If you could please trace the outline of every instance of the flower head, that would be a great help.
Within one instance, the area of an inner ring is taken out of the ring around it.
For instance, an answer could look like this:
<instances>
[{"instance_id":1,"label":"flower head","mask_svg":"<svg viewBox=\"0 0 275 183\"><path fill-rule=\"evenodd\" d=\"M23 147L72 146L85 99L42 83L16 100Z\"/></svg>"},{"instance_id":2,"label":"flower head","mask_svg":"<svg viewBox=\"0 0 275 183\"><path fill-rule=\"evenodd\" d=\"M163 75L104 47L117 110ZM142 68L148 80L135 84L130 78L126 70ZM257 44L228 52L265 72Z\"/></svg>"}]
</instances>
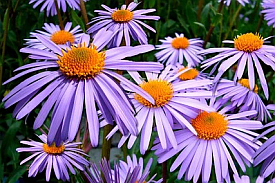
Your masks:
<instances>
[{"instance_id":1,"label":"flower head","mask_svg":"<svg viewBox=\"0 0 275 183\"><path fill-rule=\"evenodd\" d=\"M226 71L236 63L237 63L237 69L234 77L234 81L240 80L243 76L247 67L250 90L253 90L255 86L255 72L257 71L259 79L265 95L267 99L269 96L268 92L268 88L264 72L260 63L260 60L267 65L271 66L274 71L275 69L275 56L274 58L275 51L275 47L263 44L265 40L259 34L247 33L246 34L235 37L234 41L222 41L225 43L230 43L234 44L234 48L211 48L200 52L200 54L204 54L219 53L219 54L202 62L202 67L207 68L214 65L214 66L211 72L214 72L218 67L218 73L214 79L214 83L216 83Z\"/></svg>"},{"instance_id":2,"label":"flower head","mask_svg":"<svg viewBox=\"0 0 275 183\"><path fill-rule=\"evenodd\" d=\"M256 84L252 90L250 87L249 80L244 78L242 78L236 83L233 81L222 79L217 86L217 95L215 96L219 97L222 96L224 100L232 102L232 105L238 107L240 113L241 112L249 110L255 110L257 111L256 118L261 121L265 121L269 118L271 118L270 112L269 112L267 107L263 102L259 95L258 94L258 87Z\"/></svg>"},{"instance_id":3,"label":"flower head","mask_svg":"<svg viewBox=\"0 0 275 183\"><path fill-rule=\"evenodd\" d=\"M263 162L263 166L262 164L260 175L264 177L265 178L275 172L275 154L274 150L275 146L275 135L272 136L264 142L264 143L256 152L253 156L254 160L254 166L256 166ZM255 139L255 141L258 139L263 137L269 133L270 133L274 132L275 128L275 121L274 121L265 125L265 126L263 127L268 129L265 131Z\"/></svg>"},{"instance_id":4,"label":"flower head","mask_svg":"<svg viewBox=\"0 0 275 183\"><path fill-rule=\"evenodd\" d=\"M137 112L136 117L138 124L138 130L141 134L140 151L143 155L148 148L152 133L154 121L155 122L158 135L159 135L162 148L166 149L169 143L175 148L177 147L175 135L172 129L175 123L183 128L188 128L192 133L197 134L195 130L187 120L187 119L192 118L196 115L196 111L203 110L211 112L212 108L202 103L197 99L202 98L212 97L212 91L201 90L199 91L194 89L204 88L212 84L212 81L208 79L201 80L175 81L177 79L177 75L171 75L170 72L174 72L171 65L165 68L160 74L146 72L146 78L142 79L138 72L130 72L130 74L135 81L139 85L142 90L150 94L155 101L154 104L149 101L134 91L126 87L124 88L129 91L129 96ZM129 138L128 144L128 148L131 148L137 138L136 136L128 134L128 135L122 137L120 142L119 147ZM106 137L110 137L119 128L115 127L111 133Z\"/></svg>"},{"instance_id":5,"label":"flower head","mask_svg":"<svg viewBox=\"0 0 275 183\"><path fill-rule=\"evenodd\" d=\"M139 41L140 44L147 44L148 42L147 36L145 32L142 28L141 25L145 27L153 32L156 32L153 28L146 24L140 20L157 20L161 17L157 16L144 15L155 11L155 9L134 10L138 5L140 3L131 2L128 6L124 5L121 6L121 9L112 9L105 5L101 6L106 10L94 10L100 15L92 19L91 23L97 22L88 29L86 33L93 34L97 33L100 29L105 28L114 32L114 37L112 38L107 46L110 47L117 47L121 44L124 38L126 46L130 46L131 43L130 36L136 41Z\"/></svg>"},{"instance_id":6,"label":"flower head","mask_svg":"<svg viewBox=\"0 0 275 183\"><path fill-rule=\"evenodd\" d=\"M51 15L52 16L56 15L57 13L56 9L55 0L30 0L29 3L30 4L34 3L33 8L35 8L41 4L42 5L40 9L41 13L44 10L46 10L47 16ZM58 7L58 8L63 10L64 13L65 11L66 13L67 5L74 10L76 9L79 10L80 8L80 4L79 0L56 0ZM86 1L88 0L84 0L84 2Z\"/></svg>"},{"instance_id":7,"label":"flower head","mask_svg":"<svg viewBox=\"0 0 275 183\"><path fill-rule=\"evenodd\" d=\"M193 134L190 130L186 129L175 131L175 135L177 142L177 149L174 149L170 143L166 150L162 148L160 136L154 141L155 145L151 150L156 150L155 154L159 157L157 162L161 163L177 154L178 155L172 165L170 171L173 171L180 166L178 177L179 180L185 173L185 179L189 181L192 179L196 183L202 173L202 182L208 182L211 174L212 164L215 169L216 178L217 182L223 182L224 179L230 183L229 168L230 167L234 173L238 175L237 169L233 161L234 158L244 172L246 169L245 163L248 167L252 161L253 152L261 145L260 141L253 142L253 137L258 135L250 130L259 130L262 126L260 121L249 120L247 117L256 114L256 111L246 111L239 113L229 114L233 106L224 106L222 102L213 98L212 98L209 105L216 109L213 112L201 111L196 112L196 116L190 120L191 124L197 133L197 136Z\"/></svg>"},{"instance_id":8,"label":"flower head","mask_svg":"<svg viewBox=\"0 0 275 183\"><path fill-rule=\"evenodd\" d=\"M84 35L79 43L64 50L49 40L40 35L36 35L39 40L48 48L44 50L40 50L31 48L23 48L20 52L30 53L30 58L37 59L46 59L47 61L41 61L33 63L20 67L15 71L23 71L4 83L7 83L26 74L36 71L43 71L27 79L16 87L3 99L6 108L16 103L18 103L13 115L19 120L24 117L45 100L45 101L34 123L34 129L40 128L53 107L51 122L48 139L49 144L55 141L59 132L63 140L68 138L71 142L76 134L79 127L83 111L85 110L89 127L89 131L91 142L94 147L98 145L99 125L99 121L97 113L98 108L106 120L110 125L115 120L122 134L126 135L130 132L132 134L137 135L136 122L132 106L122 89L114 79L116 79L153 103L155 102L152 97L137 86L122 76L110 70L117 70L136 71L149 71L157 72L163 67L160 63L144 62L135 62L123 60L125 57L129 57L155 49L150 45L144 45L133 47L122 47L101 51L103 43L108 40L108 36L113 34L109 31L104 31L104 36L98 35L101 39L94 39L94 42L90 44L90 35Z\"/></svg>"},{"instance_id":9,"label":"flower head","mask_svg":"<svg viewBox=\"0 0 275 183\"><path fill-rule=\"evenodd\" d=\"M264 14L264 18L267 22L268 27L269 26L273 25L271 26L275 27L275 21L274 23L275 15L275 1L273 0L263 0L261 4L263 8L264 9L260 12L263 14Z\"/></svg>"},{"instance_id":10,"label":"flower head","mask_svg":"<svg viewBox=\"0 0 275 183\"><path fill-rule=\"evenodd\" d=\"M43 35L45 38L50 40L62 48L65 48L67 44L69 45L78 43L80 38L82 37L84 33L81 30L79 25L72 29L72 24L71 22L67 22L64 29L62 31L58 25L44 23L44 28L43 26L44 31L36 30L36 32L31 32L30 35L31 39L26 39L25 38L27 47L41 49L45 49L46 47L40 40L36 38L36 35Z\"/></svg>"},{"instance_id":11,"label":"flower head","mask_svg":"<svg viewBox=\"0 0 275 183\"><path fill-rule=\"evenodd\" d=\"M121 161L119 163L115 163L114 165L114 169L112 169L109 163L105 159L101 162L99 166L100 168L101 169L99 170L95 164L92 164L91 169L85 172L85 174L88 179L91 183L103 183L104 181L102 177L101 175L100 177L100 170L101 170L102 174L104 178L107 183L119 183L117 182L125 183L145 183L143 182L150 183L158 183L162 182L162 179L155 181L153 180L156 175L155 175L147 181L150 172L150 168L152 163L152 158L149 160L144 170L143 169L144 163L142 158L137 159L137 158L134 154L132 160L130 156L127 156L127 162Z\"/></svg>"},{"instance_id":12,"label":"flower head","mask_svg":"<svg viewBox=\"0 0 275 183\"><path fill-rule=\"evenodd\" d=\"M89 165L89 162L84 158L81 155L87 156L82 150L77 147L82 143L78 142L73 143L67 141L58 145L54 142L50 145L47 144L47 136L44 134L38 136L42 143L33 140L29 141L21 141L20 143L31 146L32 147L26 147L16 148L17 152L29 152L33 153L32 155L22 161L20 164L21 165L34 158L34 159L29 168L29 172L28 177L35 177L39 171L40 174L46 168L46 181L49 181L50 179L52 169L53 169L57 179L60 179L64 181L69 181L70 180L69 176L69 172L76 174L75 170L74 170L73 166L79 170L84 171L85 167Z\"/></svg>"},{"instance_id":13,"label":"flower head","mask_svg":"<svg viewBox=\"0 0 275 183\"><path fill-rule=\"evenodd\" d=\"M191 39L184 37L184 34L180 34L180 35L176 33L176 37L174 38L170 37L166 37L165 40L159 40L163 43L161 45L157 45L157 50L162 50L155 54L156 58L161 62L165 62L167 65L171 64L175 65L177 63L186 65L189 67L194 67L198 65L203 59L203 57L197 54L197 52L203 50L202 45L203 41L199 39L195 38Z\"/></svg>"}]
</instances>

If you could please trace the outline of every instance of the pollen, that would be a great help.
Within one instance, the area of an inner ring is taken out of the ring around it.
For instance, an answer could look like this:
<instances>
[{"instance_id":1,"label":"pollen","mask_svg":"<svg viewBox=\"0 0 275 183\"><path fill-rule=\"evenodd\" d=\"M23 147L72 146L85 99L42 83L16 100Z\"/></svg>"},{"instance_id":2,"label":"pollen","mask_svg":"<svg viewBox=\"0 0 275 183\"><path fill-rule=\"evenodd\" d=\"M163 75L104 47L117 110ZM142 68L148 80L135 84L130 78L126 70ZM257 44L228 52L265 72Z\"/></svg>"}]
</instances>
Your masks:
<instances>
[{"instance_id":1,"label":"pollen","mask_svg":"<svg viewBox=\"0 0 275 183\"><path fill-rule=\"evenodd\" d=\"M238 82L238 83L247 88L250 90L251 90L250 87L249 80L247 79L240 79ZM258 93L258 87L259 86L255 85L253 91L256 93Z\"/></svg>"},{"instance_id":2,"label":"pollen","mask_svg":"<svg viewBox=\"0 0 275 183\"><path fill-rule=\"evenodd\" d=\"M178 38L174 38L171 44L173 48L174 47L176 49L186 49L189 45L189 40L185 37L176 37Z\"/></svg>"},{"instance_id":3,"label":"pollen","mask_svg":"<svg viewBox=\"0 0 275 183\"><path fill-rule=\"evenodd\" d=\"M205 111L204 111L199 114L198 114L196 118L192 119L191 122L192 125L196 131L198 135L198 138L202 139L207 140L217 139L224 135L227 130L228 127L227 126L228 123L224 116L216 112L211 112L209 113Z\"/></svg>"},{"instance_id":4,"label":"pollen","mask_svg":"<svg viewBox=\"0 0 275 183\"><path fill-rule=\"evenodd\" d=\"M57 147L56 148L56 144L54 143L53 143L49 146L45 143L43 145L43 151L48 154L61 154L63 151L64 153L65 147L63 144Z\"/></svg>"},{"instance_id":5,"label":"pollen","mask_svg":"<svg viewBox=\"0 0 275 183\"><path fill-rule=\"evenodd\" d=\"M73 77L81 79L89 78L94 77L102 71L105 64L105 52L99 52L96 50L96 46L92 45L89 46L91 47L85 47L84 45L80 46L80 44L77 48L72 46L70 51L67 48L67 52L63 51L63 56L58 56L59 60L57 62L59 66L60 71L65 75L69 77Z\"/></svg>"},{"instance_id":6,"label":"pollen","mask_svg":"<svg viewBox=\"0 0 275 183\"><path fill-rule=\"evenodd\" d=\"M54 32L51 37L50 40L51 38L51 42L52 40L55 44L60 45L67 43L67 42L74 43L75 39L75 38L72 33L69 32L64 30L60 30L55 32Z\"/></svg>"},{"instance_id":7,"label":"pollen","mask_svg":"<svg viewBox=\"0 0 275 183\"><path fill-rule=\"evenodd\" d=\"M247 33L236 37L234 40L234 46L237 50L247 52L252 52L257 50L261 48L264 42L263 37L258 34L259 33L255 34L251 33Z\"/></svg>"},{"instance_id":8,"label":"pollen","mask_svg":"<svg viewBox=\"0 0 275 183\"><path fill-rule=\"evenodd\" d=\"M150 107L160 107L166 104L170 101L173 96L173 89L172 84L166 81L159 79L155 80L149 80L148 82L144 82L141 84L140 85L141 88L149 94L150 94L155 101L155 105L154 105L142 97L138 94L135 94L135 97L134 97L137 101L145 106Z\"/></svg>"},{"instance_id":9,"label":"pollen","mask_svg":"<svg viewBox=\"0 0 275 183\"><path fill-rule=\"evenodd\" d=\"M180 80L187 81L185 80L190 80L194 79L198 76L199 72L197 69L192 68L192 69L189 70L183 73L179 76L178 76ZM178 72L178 73L186 69L187 69L187 67L183 67L179 69Z\"/></svg>"},{"instance_id":10,"label":"pollen","mask_svg":"<svg viewBox=\"0 0 275 183\"><path fill-rule=\"evenodd\" d=\"M132 20L133 18L133 12L132 12L128 10L117 10L113 12L111 16L112 18L115 22L119 22L123 23L124 22L128 22Z\"/></svg>"}]
</instances>

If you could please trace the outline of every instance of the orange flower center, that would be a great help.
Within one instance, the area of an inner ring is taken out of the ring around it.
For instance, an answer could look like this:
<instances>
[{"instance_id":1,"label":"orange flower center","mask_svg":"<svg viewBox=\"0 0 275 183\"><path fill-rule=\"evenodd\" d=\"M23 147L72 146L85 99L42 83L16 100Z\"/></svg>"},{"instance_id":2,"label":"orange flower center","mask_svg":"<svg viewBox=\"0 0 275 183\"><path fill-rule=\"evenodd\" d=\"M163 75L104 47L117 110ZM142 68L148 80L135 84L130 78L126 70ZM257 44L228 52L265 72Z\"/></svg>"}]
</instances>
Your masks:
<instances>
[{"instance_id":1,"label":"orange flower center","mask_svg":"<svg viewBox=\"0 0 275 183\"><path fill-rule=\"evenodd\" d=\"M238 83L247 88L250 90L251 90L250 87L249 80L247 79L240 79L238 82ZM255 85L253 91L256 93L258 93L258 87L259 86Z\"/></svg>"},{"instance_id":2,"label":"orange flower center","mask_svg":"<svg viewBox=\"0 0 275 183\"><path fill-rule=\"evenodd\" d=\"M263 37L262 38L259 34L247 33L236 37L234 40L234 46L237 50L247 52L252 52L257 50L261 48L264 42Z\"/></svg>"},{"instance_id":3,"label":"orange flower center","mask_svg":"<svg viewBox=\"0 0 275 183\"><path fill-rule=\"evenodd\" d=\"M134 97L137 101L145 106L150 107L160 107L166 104L170 101L173 96L173 89L172 84L166 81L159 79L155 80L149 80L148 82L144 82L141 84L140 85L141 88L149 94L150 94L155 101L155 105L154 105L142 97L138 94L135 94L135 97Z\"/></svg>"},{"instance_id":4,"label":"orange flower center","mask_svg":"<svg viewBox=\"0 0 275 183\"><path fill-rule=\"evenodd\" d=\"M128 22L133 19L133 12L132 12L128 10L117 10L113 12L111 16L114 21L117 22Z\"/></svg>"},{"instance_id":5,"label":"orange flower center","mask_svg":"<svg viewBox=\"0 0 275 183\"><path fill-rule=\"evenodd\" d=\"M193 68L183 73L179 76L179 80L180 79L185 81L186 80L191 80L197 77L199 73L199 71ZM183 67L179 69L178 72L178 73L186 69L187 69L187 67Z\"/></svg>"},{"instance_id":6,"label":"orange flower center","mask_svg":"<svg viewBox=\"0 0 275 183\"><path fill-rule=\"evenodd\" d=\"M48 145L44 143L43 146L43 151L49 154L61 154L63 151L64 153L65 147L63 144L57 147L56 148L56 144L55 143L51 143L53 144L49 146Z\"/></svg>"},{"instance_id":7,"label":"orange flower center","mask_svg":"<svg viewBox=\"0 0 275 183\"><path fill-rule=\"evenodd\" d=\"M211 112L209 113L204 111L199 114L198 114L196 118L191 120L191 123L198 135L198 138L205 139L203 140L208 140L217 139L224 135L227 130L227 120L220 114L216 112Z\"/></svg>"},{"instance_id":8,"label":"orange flower center","mask_svg":"<svg viewBox=\"0 0 275 183\"><path fill-rule=\"evenodd\" d=\"M63 51L63 56L58 56L59 60L57 62L62 73L69 77L76 77L81 79L94 77L102 71L105 64L105 52L98 52L95 47L96 46L92 45L89 47L82 46L76 47L71 46L71 50L67 50L67 52Z\"/></svg>"},{"instance_id":9,"label":"orange flower center","mask_svg":"<svg viewBox=\"0 0 275 183\"><path fill-rule=\"evenodd\" d=\"M178 38L174 38L171 44L172 44L172 48L173 47L176 49L185 49L189 46L189 42L187 38L185 37L176 37Z\"/></svg>"},{"instance_id":10,"label":"orange flower center","mask_svg":"<svg viewBox=\"0 0 275 183\"><path fill-rule=\"evenodd\" d=\"M59 30L61 31L57 31L53 33L50 39L56 44L59 45L65 44L67 42L74 43L75 39L72 33L69 32L64 30Z\"/></svg>"}]
</instances>

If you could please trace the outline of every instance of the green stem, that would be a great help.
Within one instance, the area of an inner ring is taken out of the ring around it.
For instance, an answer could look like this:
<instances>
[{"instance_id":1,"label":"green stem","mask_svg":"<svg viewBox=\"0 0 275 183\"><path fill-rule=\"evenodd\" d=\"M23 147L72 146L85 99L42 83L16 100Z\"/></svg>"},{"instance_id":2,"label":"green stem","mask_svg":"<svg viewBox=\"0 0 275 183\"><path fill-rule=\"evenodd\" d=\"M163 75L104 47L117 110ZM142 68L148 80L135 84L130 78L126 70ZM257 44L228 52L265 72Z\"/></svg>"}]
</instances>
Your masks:
<instances>
[{"instance_id":1,"label":"green stem","mask_svg":"<svg viewBox=\"0 0 275 183\"><path fill-rule=\"evenodd\" d=\"M111 142L112 138L111 137L108 141L106 138L106 137L110 132L111 131L113 126L109 124L109 125L104 126L103 129L103 137L102 152L102 158L106 158L107 162L110 158L111 144Z\"/></svg>"},{"instance_id":2,"label":"green stem","mask_svg":"<svg viewBox=\"0 0 275 183\"><path fill-rule=\"evenodd\" d=\"M204 2L204 0L199 0L197 14L197 19L199 23L201 18L201 13Z\"/></svg>"},{"instance_id":3,"label":"green stem","mask_svg":"<svg viewBox=\"0 0 275 183\"><path fill-rule=\"evenodd\" d=\"M6 45L7 38L8 28L10 16L11 8L11 0L9 0L8 5L8 11L6 15L6 21L4 27L3 43L2 44L2 54L0 62L0 90L1 92L2 83L3 69L3 65L5 57L5 53Z\"/></svg>"},{"instance_id":4,"label":"green stem","mask_svg":"<svg viewBox=\"0 0 275 183\"><path fill-rule=\"evenodd\" d=\"M88 24L88 18L86 9L85 4L83 0L80 0L80 8L83 20L84 20L85 26L87 30L90 26Z\"/></svg>"},{"instance_id":5,"label":"green stem","mask_svg":"<svg viewBox=\"0 0 275 183\"><path fill-rule=\"evenodd\" d=\"M209 41L215 27L215 26L211 24L208 32L205 39L203 44L203 48L205 48L207 44L208 40ZM219 4L219 6L217 12L218 13L220 13L222 10L224 3L224 2L225 1L221 0Z\"/></svg>"},{"instance_id":6,"label":"green stem","mask_svg":"<svg viewBox=\"0 0 275 183\"><path fill-rule=\"evenodd\" d=\"M259 21L257 25L257 29L256 29L255 33L258 33L260 29L262 22L264 18L263 14L261 14Z\"/></svg>"},{"instance_id":7,"label":"green stem","mask_svg":"<svg viewBox=\"0 0 275 183\"><path fill-rule=\"evenodd\" d=\"M234 15L230 22L228 31L226 33L223 40L226 40L227 39L229 34L232 30L232 28L236 20L236 19L238 16L242 7L242 5L240 4L237 10L236 10Z\"/></svg>"},{"instance_id":8,"label":"green stem","mask_svg":"<svg viewBox=\"0 0 275 183\"><path fill-rule=\"evenodd\" d=\"M59 10L57 0L54 0L55 5L57 13L59 24L61 30L64 30L64 25L61 14L60 9Z\"/></svg>"}]
</instances>

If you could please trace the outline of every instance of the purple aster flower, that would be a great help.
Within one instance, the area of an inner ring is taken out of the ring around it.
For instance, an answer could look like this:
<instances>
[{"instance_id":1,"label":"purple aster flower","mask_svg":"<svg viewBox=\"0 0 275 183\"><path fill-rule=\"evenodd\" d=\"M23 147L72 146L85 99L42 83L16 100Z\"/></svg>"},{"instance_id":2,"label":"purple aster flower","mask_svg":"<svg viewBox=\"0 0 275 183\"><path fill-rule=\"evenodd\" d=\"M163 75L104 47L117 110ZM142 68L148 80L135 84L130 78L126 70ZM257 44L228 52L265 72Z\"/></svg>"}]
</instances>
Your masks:
<instances>
[{"instance_id":1,"label":"purple aster flower","mask_svg":"<svg viewBox=\"0 0 275 183\"><path fill-rule=\"evenodd\" d=\"M261 4L264 10L263 10L260 12L264 14L264 18L267 22L268 26L269 26L273 25L271 26L275 27L275 0L263 0Z\"/></svg>"},{"instance_id":2,"label":"purple aster flower","mask_svg":"<svg viewBox=\"0 0 275 183\"><path fill-rule=\"evenodd\" d=\"M263 39L259 34L247 33L245 34L235 37L234 41L228 40L222 42L225 43L233 43L235 48L211 48L200 52L203 54L219 53L219 54L202 62L202 67L207 68L214 65L214 66L211 72L212 74L216 70L219 64L218 73L214 80L214 84L219 80L225 71L226 71L236 63L237 63L237 69L234 78L235 82L243 77L244 72L246 67L247 69L250 88L252 91L255 86L255 69L257 72L265 95L267 99L269 95L268 92L268 88L263 70L260 61L267 65L271 66L274 71L275 69L275 57L272 55L275 54L275 47L268 45L264 45L264 41L269 38Z\"/></svg>"},{"instance_id":3,"label":"purple aster flower","mask_svg":"<svg viewBox=\"0 0 275 183\"><path fill-rule=\"evenodd\" d=\"M46 10L47 14L48 17L49 15L53 16L57 14L56 7L54 1L55 0L30 0L29 3L30 4L34 3L33 8L35 8L41 4L40 12L43 12L41 11ZM74 10L76 9L79 10L80 8L80 4L79 0L57 0L58 8L63 10L63 12L66 12L67 6L67 5ZM88 0L84 0L84 2L86 1Z\"/></svg>"},{"instance_id":4,"label":"purple aster flower","mask_svg":"<svg viewBox=\"0 0 275 183\"><path fill-rule=\"evenodd\" d=\"M240 177L238 175L234 174L233 176L235 183L251 183L250 178L249 176L245 175L244 175ZM263 177L259 176L259 178L258 176L255 182L256 183L263 183L264 181Z\"/></svg>"},{"instance_id":5,"label":"purple aster flower","mask_svg":"<svg viewBox=\"0 0 275 183\"><path fill-rule=\"evenodd\" d=\"M36 34L42 35L47 39L51 40L53 42L57 45L62 47L64 49L67 43L71 44L75 44L79 42L79 40L84 33L81 30L79 25L74 28L71 31L72 24L71 22L67 22L65 26L64 30L60 30L60 29L59 25L50 24L44 23L44 27L43 28L45 31L36 30L36 32L31 32L30 35L31 39L24 39L28 42L26 42L27 47L41 49L45 49L46 47L40 40L35 37Z\"/></svg>"},{"instance_id":6,"label":"purple aster flower","mask_svg":"<svg viewBox=\"0 0 275 183\"><path fill-rule=\"evenodd\" d=\"M91 45L89 35L83 36L78 44L64 50L59 47L51 41L40 35L36 35L38 39L51 51L28 48L22 48L21 52L30 54L29 58L41 60L45 59L49 61L42 61L29 64L21 67L15 70L21 72L4 83L8 83L29 73L37 71L42 71L25 80L13 89L3 100L6 108L17 103L13 115L20 119L27 115L40 104L44 103L34 122L34 129L38 128L42 125L52 108L51 124L48 137L48 143L51 144L60 132L62 141L68 138L71 142L76 134L79 127L83 111L85 109L87 117L91 144L96 147L98 143L99 127L99 122L97 112L99 108L108 123L112 124L115 120L120 131L125 135L129 133L137 135L136 121L133 108L125 94L115 80L115 79L129 87L154 104L153 98L139 87L120 75L110 70L143 71L154 71L158 72L163 67L160 63L146 62L134 62L122 59L153 50L155 46L149 45L142 45L134 47L125 46L111 49L104 51L100 51L105 42L109 39L109 35L113 33L109 31L103 31L98 35L100 39L95 39Z\"/></svg>"},{"instance_id":7,"label":"purple aster flower","mask_svg":"<svg viewBox=\"0 0 275 183\"><path fill-rule=\"evenodd\" d=\"M184 38L184 34L180 34L175 33L176 37L174 38L170 37L170 36L165 38L165 40L161 40L159 41L163 43L162 44L156 46L158 50L162 50L155 54L155 55L158 61L164 63L166 62L167 65L171 64L175 65L174 64L178 63L186 65L189 67L194 67L198 65L203 59L203 57L197 54L197 52L203 50L202 45L203 41L198 38L189 39L185 37Z\"/></svg>"},{"instance_id":8,"label":"purple aster flower","mask_svg":"<svg viewBox=\"0 0 275 183\"><path fill-rule=\"evenodd\" d=\"M153 180L155 176L155 175L149 180L147 180L150 172L150 168L152 163L152 158L149 160L144 170L143 169L144 163L142 158L141 157L138 161L135 155L133 155L133 159L130 158L130 156L127 156L127 163L123 161L120 161L120 163L115 163L114 165L114 169L111 168L110 163L103 159L99 166L100 168L101 169L99 170L95 164L92 164L91 169L85 172L85 174L90 183L103 183L104 181L100 175L100 171L101 170L102 174L107 183L120 183L118 182L125 183L161 183L162 179L155 181Z\"/></svg>"},{"instance_id":9,"label":"purple aster flower","mask_svg":"<svg viewBox=\"0 0 275 183\"><path fill-rule=\"evenodd\" d=\"M210 79L198 80L191 80L179 82L175 81L175 80L180 73L171 77L170 73L172 65L168 65L160 74L146 72L146 79L143 80L141 76L136 72L131 72L129 73L142 90L149 93L155 99L155 104L153 104L126 86L125 90L129 91L129 97L137 112L136 117L138 124L138 132L141 133L140 151L143 155L148 148L152 133L154 121L156 125L156 129L159 136L162 148L165 150L170 143L175 148L177 148L176 139L173 130L174 122L179 124L183 127L189 129L195 136L197 133L187 119L196 117L196 111L202 110L209 111L213 110L212 108L201 103L198 98L212 97L212 91L201 90L192 92L187 89L194 88L202 88L213 83ZM138 136L128 134L128 135L122 137L119 144L120 148L125 142L129 137L128 148L131 148ZM118 129L117 125L107 137L111 137Z\"/></svg>"},{"instance_id":10,"label":"purple aster flower","mask_svg":"<svg viewBox=\"0 0 275 183\"><path fill-rule=\"evenodd\" d=\"M162 181L162 179L161 179L157 181L152 180L155 178L156 174L149 180L146 180L149 175L150 171L150 168L154 159L150 158L145 167L143 171L144 162L142 157L138 158L140 159L138 161L137 158L135 154L133 154L133 156L132 160L130 156L127 156L127 162L122 161L121 160L119 164L120 178L120 182L126 182L127 178L127 175L129 171L132 172L135 168L136 167L140 167L139 171L137 172L138 174L137 178L135 182L138 183L145 183L143 182L150 183L161 183Z\"/></svg>"},{"instance_id":11,"label":"purple aster flower","mask_svg":"<svg viewBox=\"0 0 275 183\"><path fill-rule=\"evenodd\" d=\"M60 179L64 181L69 181L70 180L69 176L69 172L76 174L74 167L79 170L84 171L85 167L89 165L89 162L84 158L80 155L88 156L82 150L77 147L82 143L80 142L76 142L72 143L67 141L57 146L54 142L50 145L47 144L47 136L44 134L38 136L43 143L32 140L28 141L22 141L19 143L31 146L32 147L26 147L16 148L17 152L29 152L33 154L22 161L20 164L21 165L25 163L34 158L33 162L31 164L28 169L29 170L28 175L30 177L35 177L39 171L39 174L46 169L46 181L49 181L50 179L52 169L53 169L57 179Z\"/></svg>"},{"instance_id":12,"label":"purple aster flower","mask_svg":"<svg viewBox=\"0 0 275 183\"><path fill-rule=\"evenodd\" d=\"M263 162L261 169L260 175L264 177L265 178L275 172L275 150L274 152L275 146L275 135L274 135L264 142L264 143L257 151L253 156L254 160L254 165L256 166ZM268 129L265 131L254 140L256 140L263 137L269 133L271 133L275 131L275 121L274 121L265 125L265 126L263 127Z\"/></svg>"},{"instance_id":13,"label":"purple aster flower","mask_svg":"<svg viewBox=\"0 0 275 183\"><path fill-rule=\"evenodd\" d=\"M239 112L241 112L251 110L256 110L257 112L256 116L257 120L263 121L265 120L266 121L269 117L271 120L271 116L266 106L263 102L258 94L258 87L259 86L255 85L253 90L251 90L249 84L249 80L247 79L241 79L236 83L232 81L228 80L222 79L219 83L217 87L217 97L221 96L226 100L232 102L232 106L239 107Z\"/></svg>"},{"instance_id":14,"label":"purple aster flower","mask_svg":"<svg viewBox=\"0 0 275 183\"><path fill-rule=\"evenodd\" d=\"M131 2L128 6L124 5L121 6L121 9L112 9L105 5L101 6L107 11L101 10L95 10L100 16L96 17L92 19L91 23L97 22L88 29L86 33L94 34L103 28L108 28L106 29L111 30L116 33L107 46L109 47L117 47L121 44L124 38L126 46L130 46L131 42L130 35L135 41L139 41L140 44L147 44L148 42L147 36L145 32L142 28L141 25L155 33L156 32L153 28L146 24L140 20L159 20L160 16L150 16L145 14L157 11L154 9L144 9L132 11L137 7L139 3Z\"/></svg>"},{"instance_id":15,"label":"purple aster flower","mask_svg":"<svg viewBox=\"0 0 275 183\"><path fill-rule=\"evenodd\" d=\"M249 3L249 0L237 0L238 4L239 3L243 6L245 6L246 3ZM231 4L231 0L224 0L225 5L228 6ZM220 2L221 0L218 1Z\"/></svg>"},{"instance_id":16,"label":"purple aster flower","mask_svg":"<svg viewBox=\"0 0 275 183\"><path fill-rule=\"evenodd\" d=\"M215 167L215 173L217 182L223 182L224 179L230 183L229 168L238 176L238 172L234 162L236 162L245 173L246 166L249 166L252 161L252 157L256 150L261 145L261 141L253 142L254 137L258 135L258 134L252 131L262 128L262 125L260 121L249 120L247 117L256 114L256 111L246 111L232 114L228 114L234 106L223 106L222 101L212 98L209 105L216 109L215 111L210 113L205 111L197 112L197 116L191 120L191 124L197 133L197 136L192 133L189 129L176 130L175 135L177 142L177 149L174 149L170 143L166 151L163 149L158 138L154 141L156 145L151 149L156 150L155 154L159 157L157 162L161 163L178 154L169 171L173 171L179 167L178 179L182 178L185 173L185 179L189 181L193 178L193 182L197 182L202 173L202 182L208 182L211 174L212 166ZM237 161L233 161L234 158Z\"/></svg>"}]
</instances>

